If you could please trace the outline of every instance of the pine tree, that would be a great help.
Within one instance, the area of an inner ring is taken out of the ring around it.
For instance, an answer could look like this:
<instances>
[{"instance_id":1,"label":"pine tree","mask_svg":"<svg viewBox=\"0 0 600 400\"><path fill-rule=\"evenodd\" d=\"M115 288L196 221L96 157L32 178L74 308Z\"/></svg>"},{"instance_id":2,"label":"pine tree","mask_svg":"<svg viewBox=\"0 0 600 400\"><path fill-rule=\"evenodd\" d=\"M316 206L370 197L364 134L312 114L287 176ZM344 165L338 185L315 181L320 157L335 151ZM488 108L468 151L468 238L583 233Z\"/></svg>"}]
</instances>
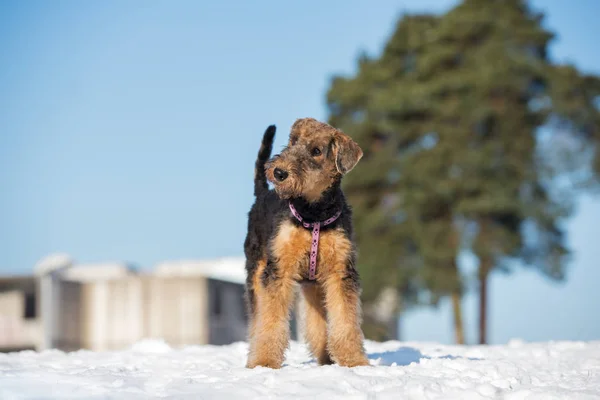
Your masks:
<instances>
[{"instance_id":1,"label":"pine tree","mask_svg":"<svg viewBox=\"0 0 600 400\"><path fill-rule=\"evenodd\" d=\"M426 101L418 82L425 79L432 71L418 69L417 55L429 46L439 22L438 18L426 15L407 16L401 20L381 59L373 60L363 57L359 62L359 74L353 79L335 78L329 93L330 122L353 135L365 152L360 172L346 178L346 192L351 199L355 212L356 235L360 250L360 270L364 283L364 300L367 305L375 300L382 287L392 286L401 292L406 307L412 304L436 304L443 296L452 296L455 314L455 328L457 341L464 342L460 301L462 290L456 259L461 237L454 225L452 211L455 187L447 180L448 187L432 184L447 172L446 158L453 156L451 147L438 144L438 134L432 129L435 125L436 104ZM427 149L436 155L423 157ZM417 176L406 171L419 170Z\"/></svg>"},{"instance_id":2,"label":"pine tree","mask_svg":"<svg viewBox=\"0 0 600 400\"><path fill-rule=\"evenodd\" d=\"M402 295L404 307L414 304L435 304L446 295L452 299L457 343L464 342L460 301L468 282L459 272L456 259L461 250L470 250L480 260L477 277L480 301L480 343L486 343L487 284L491 271L519 263L535 266L552 279L563 279L568 257L561 221L570 214L574 186L558 184L563 177L586 176L581 182L589 184L600 170L595 144L600 139L598 106L599 80L593 76L583 76L572 66L555 66L547 56L547 46L553 35L541 27L542 15L532 12L524 1L466 0L443 16L407 15L401 18L379 59L360 58L357 76L349 78L335 77L328 94L330 122L352 135L366 149L362 167L346 180L346 190L355 210L361 273L365 282L365 303L372 304L383 287L392 287ZM574 145L557 147L556 136ZM573 156L584 146L588 158ZM593 167L585 176L586 162Z\"/></svg>"}]
</instances>

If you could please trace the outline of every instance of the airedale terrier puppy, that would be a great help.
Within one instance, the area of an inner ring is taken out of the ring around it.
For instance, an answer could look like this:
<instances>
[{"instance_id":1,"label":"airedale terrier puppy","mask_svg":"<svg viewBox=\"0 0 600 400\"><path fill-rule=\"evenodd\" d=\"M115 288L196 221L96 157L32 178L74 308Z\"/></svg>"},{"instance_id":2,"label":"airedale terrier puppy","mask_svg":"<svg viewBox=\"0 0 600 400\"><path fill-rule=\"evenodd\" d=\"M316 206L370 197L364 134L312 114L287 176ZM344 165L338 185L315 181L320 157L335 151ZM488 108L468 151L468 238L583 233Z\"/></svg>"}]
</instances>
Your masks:
<instances>
[{"instance_id":1,"label":"airedale terrier puppy","mask_svg":"<svg viewBox=\"0 0 600 400\"><path fill-rule=\"evenodd\" d=\"M311 118L298 119L292 126L288 144L282 152L269 160L276 126L269 126L265 133L256 163L254 191L256 200L250 211L245 248L247 277L246 294L249 316L249 351L247 367L252 368L258 366L280 368L284 360L284 354L289 344L289 319L296 286L300 284L305 304L305 338L312 353L320 365L336 363L347 367L369 365L363 346L363 334L361 330L360 291L359 276L356 269L356 252L352 237L351 210L345 199L341 186L342 177L353 169L363 155L361 148L348 136L331 126ZM267 180L273 183L275 190L269 190Z\"/></svg>"}]
</instances>

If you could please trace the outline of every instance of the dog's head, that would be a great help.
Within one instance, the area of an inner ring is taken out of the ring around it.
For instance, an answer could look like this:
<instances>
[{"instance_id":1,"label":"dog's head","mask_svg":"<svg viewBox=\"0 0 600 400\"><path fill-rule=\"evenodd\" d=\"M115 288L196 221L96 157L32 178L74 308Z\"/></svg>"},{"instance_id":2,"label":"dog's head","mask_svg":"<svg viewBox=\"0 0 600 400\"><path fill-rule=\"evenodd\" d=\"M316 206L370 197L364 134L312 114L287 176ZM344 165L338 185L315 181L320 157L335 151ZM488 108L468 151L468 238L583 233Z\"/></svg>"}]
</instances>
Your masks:
<instances>
[{"instance_id":1,"label":"dog's head","mask_svg":"<svg viewBox=\"0 0 600 400\"><path fill-rule=\"evenodd\" d=\"M282 198L287 199L301 197L310 202L315 202L319 200L324 192L337 182L340 182L342 176L354 168L363 155L361 148L348 136L339 130L325 123L320 122L312 118L304 118L296 121L292 126L288 144L279 155L274 156L266 165L266 173L268 180L274 184L277 194Z\"/></svg>"}]
</instances>

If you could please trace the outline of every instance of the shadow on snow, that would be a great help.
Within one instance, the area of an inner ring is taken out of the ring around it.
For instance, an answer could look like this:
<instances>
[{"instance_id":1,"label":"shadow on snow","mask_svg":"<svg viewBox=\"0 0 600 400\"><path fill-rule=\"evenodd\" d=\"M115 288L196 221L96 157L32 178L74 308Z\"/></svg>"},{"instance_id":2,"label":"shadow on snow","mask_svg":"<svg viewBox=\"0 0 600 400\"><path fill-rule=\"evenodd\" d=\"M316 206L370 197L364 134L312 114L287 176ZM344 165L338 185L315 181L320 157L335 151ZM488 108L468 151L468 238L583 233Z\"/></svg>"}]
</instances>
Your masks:
<instances>
[{"instance_id":1,"label":"shadow on snow","mask_svg":"<svg viewBox=\"0 0 600 400\"><path fill-rule=\"evenodd\" d=\"M379 360L378 365L387 366L393 365L394 363L399 366L407 366L413 363L419 363L421 359L450 359L448 360L464 359L476 361L482 359L478 358L467 358L459 356L448 355L436 357L428 356L423 355L419 350L409 347L401 347L395 350L384 352L367 354L370 360Z\"/></svg>"}]
</instances>

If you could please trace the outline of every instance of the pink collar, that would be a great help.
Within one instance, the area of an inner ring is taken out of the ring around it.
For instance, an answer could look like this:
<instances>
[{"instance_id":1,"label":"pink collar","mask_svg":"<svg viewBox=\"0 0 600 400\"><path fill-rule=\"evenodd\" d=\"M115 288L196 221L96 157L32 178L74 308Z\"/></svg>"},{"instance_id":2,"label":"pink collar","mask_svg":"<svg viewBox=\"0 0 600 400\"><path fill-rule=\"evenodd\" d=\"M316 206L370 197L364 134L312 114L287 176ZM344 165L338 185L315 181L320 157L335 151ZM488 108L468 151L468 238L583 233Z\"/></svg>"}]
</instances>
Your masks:
<instances>
[{"instance_id":1,"label":"pink collar","mask_svg":"<svg viewBox=\"0 0 600 400\"><path fill-rule=\"evenodd\" d=\"M312 228L312 239L310 259L309 280L316 280L316 271L317 261L318 247L320 235L320 230L321 226L325 226L330 224L337 220L341 214L341 210L337 212L334 216L322 222L318 222L310 223L305 222L300 214L296 210L290 201L289 203L289 207L292 213L297 220L302 223L305 228Z\"/></svg>"}]
</instances>

